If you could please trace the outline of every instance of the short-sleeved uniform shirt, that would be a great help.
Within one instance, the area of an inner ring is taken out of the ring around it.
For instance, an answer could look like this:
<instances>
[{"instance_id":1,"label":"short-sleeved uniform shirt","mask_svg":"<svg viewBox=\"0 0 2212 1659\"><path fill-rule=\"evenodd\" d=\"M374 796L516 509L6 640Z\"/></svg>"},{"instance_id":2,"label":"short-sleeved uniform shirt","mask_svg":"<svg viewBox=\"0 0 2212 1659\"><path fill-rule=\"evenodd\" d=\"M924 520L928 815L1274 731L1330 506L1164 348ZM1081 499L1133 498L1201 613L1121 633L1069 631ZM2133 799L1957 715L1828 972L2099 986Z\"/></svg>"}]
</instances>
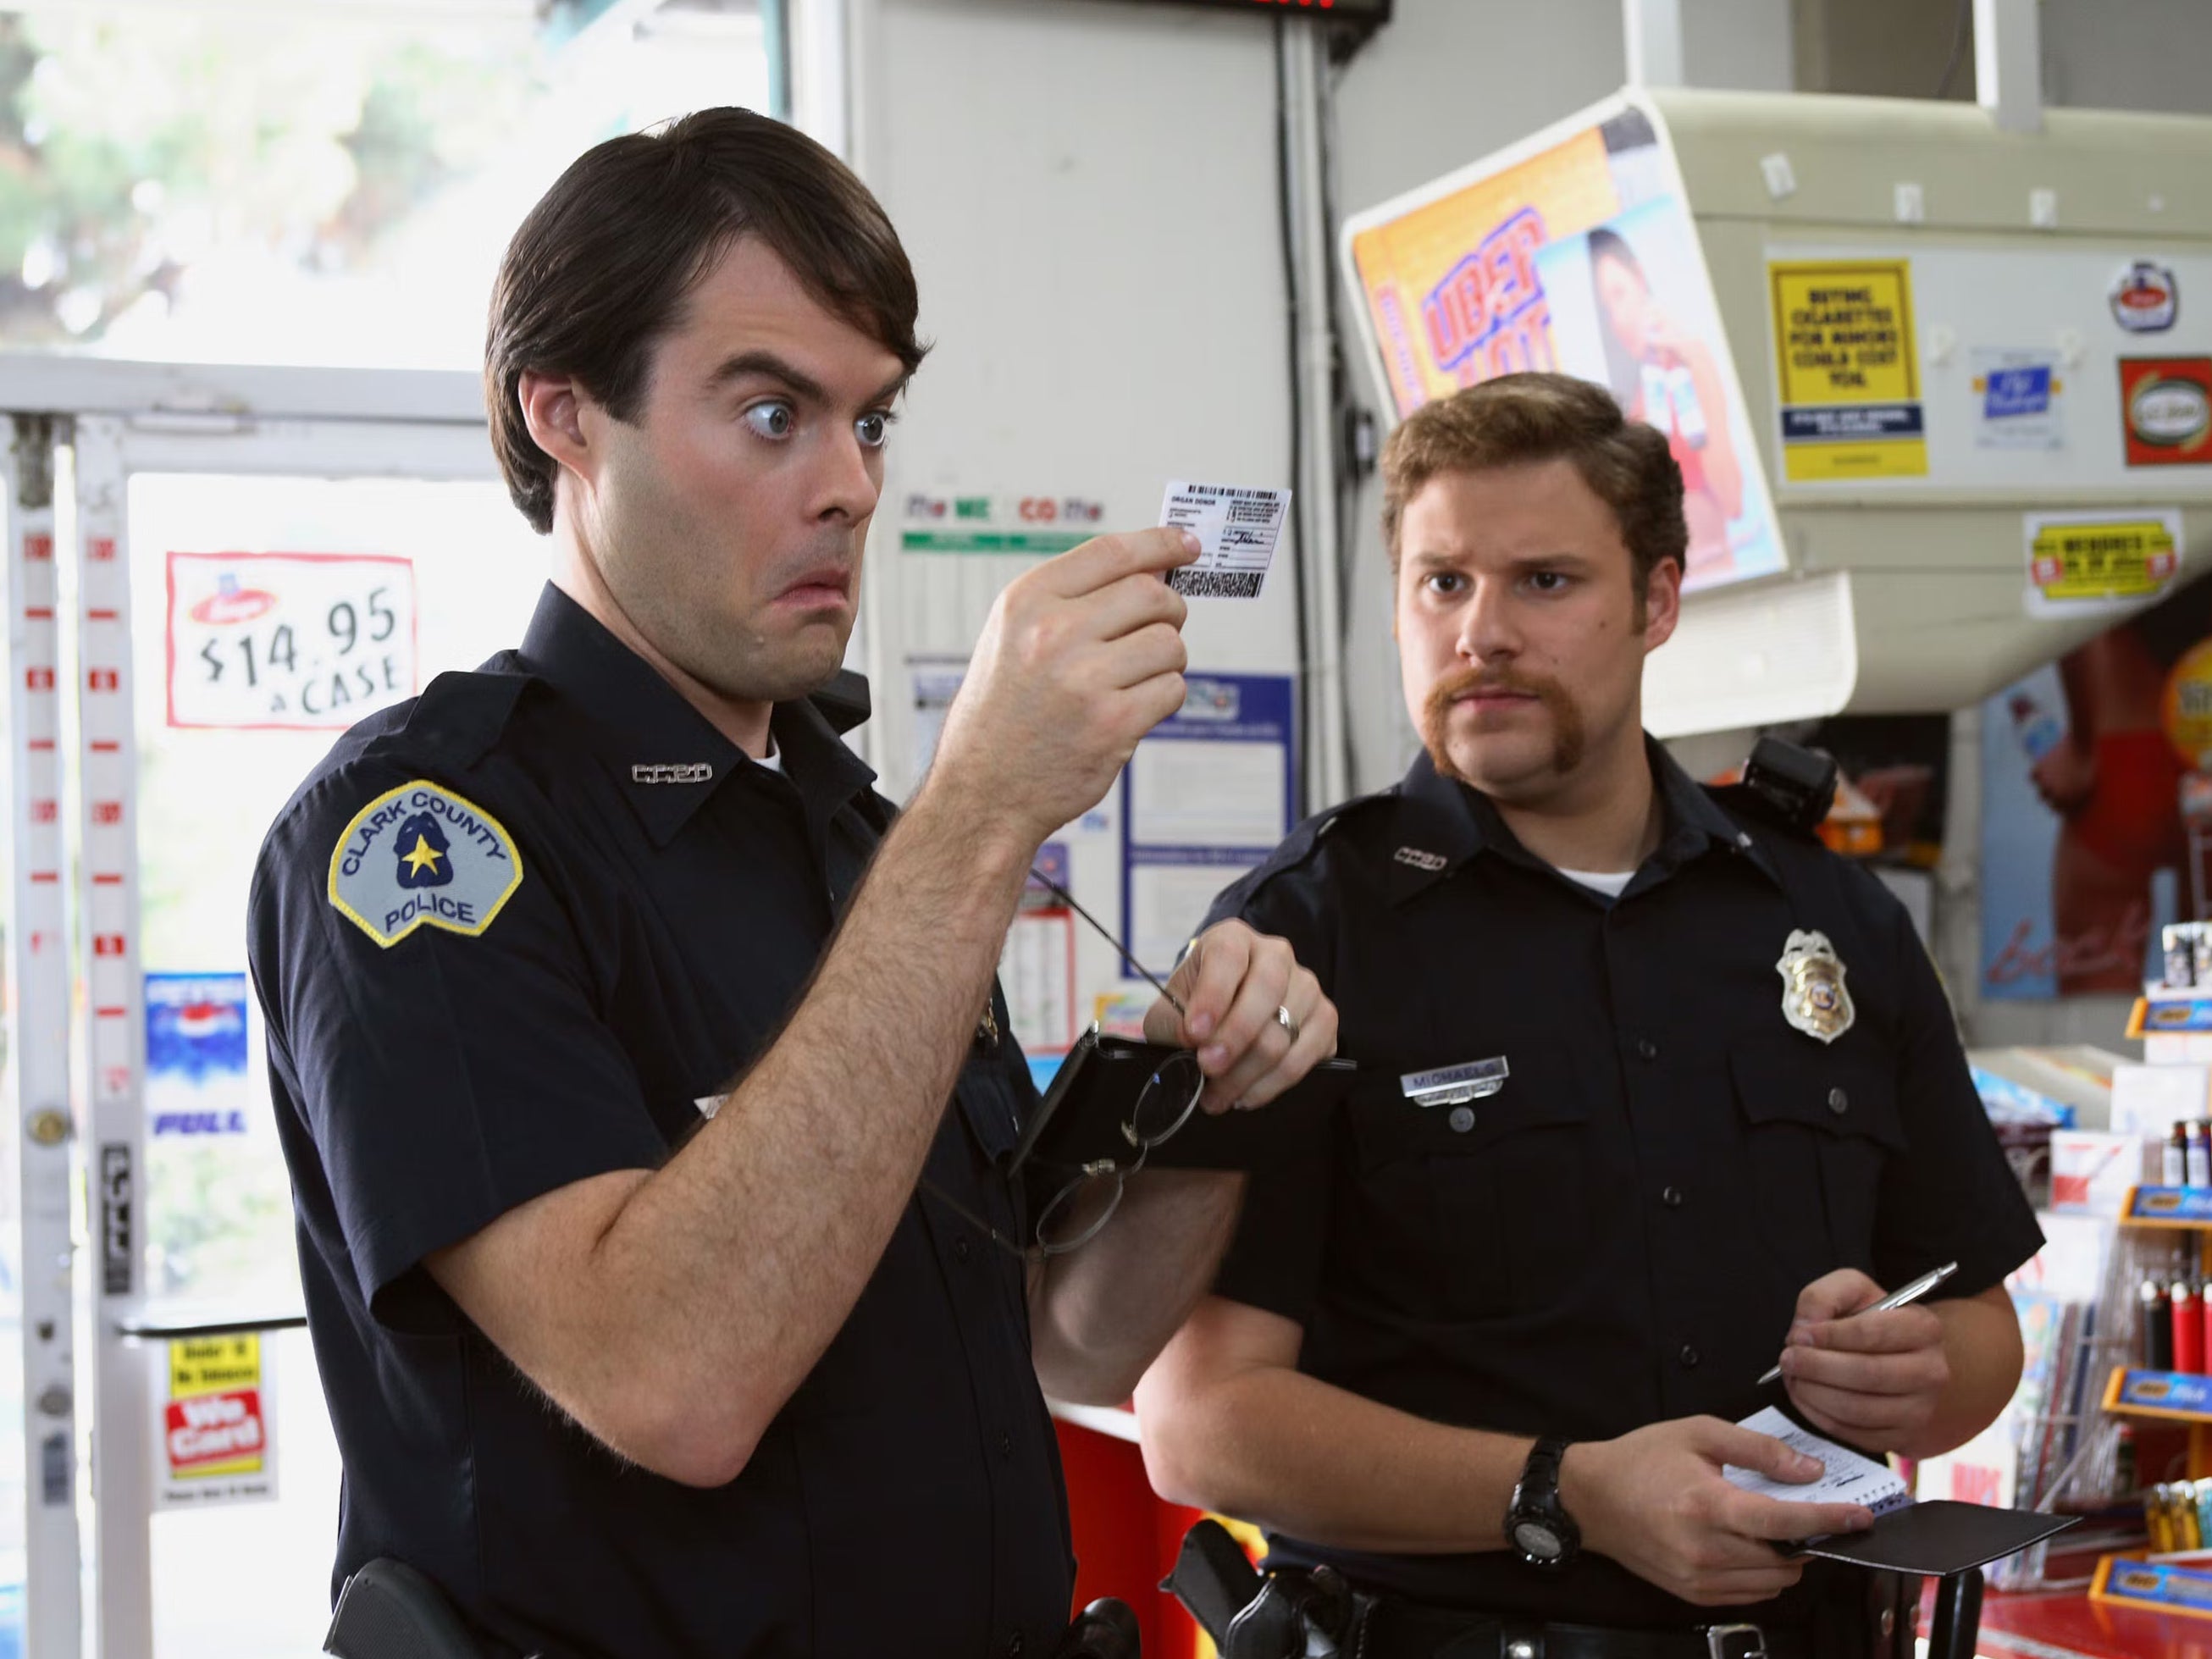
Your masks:
<instances>
[{"instance_id":1,"label":"short-sleeved uniform shirt","mask_svg":"<svg viewBox=\"0 0 2212 1659\"><path fill-rule=\"evenodd\" d=\"M1424 1419L1495 1431L1595 1440L1692 1414L1738 1420L1781 1396L1755 1385L1782 1350L1800 1289L1834 1268L1856 1267L1891 1287L1955 1258L1951 1295L1982 1292L2039 1248L2039 1230L1987 1126L1935 972L1902 908L1871 874L1804 839L1726 811L1650 744L1666 816L1661 846L1613 902L1542 863L1519 845L1487 799L1419 759L1401 785L1312 821L1217 901L1208 922L1232 916L1288 939L1340 1008L1340 1050L1366 1070L1324 1152L1254 1174L1218 1292L1303 1325L1302 1371ZM1279 1558L1334 1564L1361 1584L1420 1601L1585 1624L1685 1626L1714 1620L1589 1553L1560 1572L1540 1572L1506 1553L1370 1556L1276 1538ZM1787 1017L1782 959L1799 933L1823 936L1842 982L1806 1023L1842 1030L1826 1041ZM1402 1078L1481 1061L1504 1062L1496 1092L1455 1105L1413 1103ZM1746 1615L1784 1625L1809 1606L1813 1574L1796 1590Z\"/></svg>"},{"instance_id":2,"label":"short-sleeved uniform shirt","mask_svg":"<svg viewBox=\"0 0 2212 1659\"><path fill-rule=\"evenodd\" d=\"M550 1406L431 1280L422 1260L544 1193L607 1171L655 1168L675 1154L794 1007L890 812L817 702L779 705L772 721L781 770L750 761L575 603L549 586L521 647L356 727L309 778L270 832L252 890L251 964L268 1024L276 1115L293 1180L309 1323L346 1470L334 1583L375 1556L397 1556L434 1577L495 1652L556 1655L1043 1654L1064 1625L1073 1583L1065 1504L1053 1431L1031 1370L1021 1265L935 1194L909 1202L848 1322L731 1484L694 1489L623 1463ZM938 1192L1011 1236L1018 1200L995 1170L1035 1096L1014 1044L979 1036L925 1166Z\"/></svg>"}]
</instances>

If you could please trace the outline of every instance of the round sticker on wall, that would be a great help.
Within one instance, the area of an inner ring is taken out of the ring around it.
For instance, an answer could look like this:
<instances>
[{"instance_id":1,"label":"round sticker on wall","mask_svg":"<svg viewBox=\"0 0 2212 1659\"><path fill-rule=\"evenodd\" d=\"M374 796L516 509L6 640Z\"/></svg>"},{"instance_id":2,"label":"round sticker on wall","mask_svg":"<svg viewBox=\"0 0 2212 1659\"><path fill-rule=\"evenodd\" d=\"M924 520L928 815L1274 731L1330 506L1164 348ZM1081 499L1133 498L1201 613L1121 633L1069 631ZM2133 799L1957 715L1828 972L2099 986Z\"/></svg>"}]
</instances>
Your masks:
<instances>
[{"instance_id":1,"label":"round sticker on wall","mask_svg":"<svg viewBox=\"0 0 2212 1659\"><path fill-rule=\"evenodd\" d=\"M2212 640L2206 640L2191 647L2175 665L2167 680L2163 700L2163 724L2167 736L2184 763L2201 770L2212 767Z\"/></svg>"},{"instance_id":2,"label":"round sticker on wall","mask_svg":"<svg viewBox=\"0 0 2212 1659\"><path fill-rule=\"evenodd\" d=\"M2178 288L2172 270L2147 259L2133 263L2115 279L2108 296L2115 321L2127 331L2142 333L2163 331L2172 325L2178 313Z\"/></svg>"}]
</instances>

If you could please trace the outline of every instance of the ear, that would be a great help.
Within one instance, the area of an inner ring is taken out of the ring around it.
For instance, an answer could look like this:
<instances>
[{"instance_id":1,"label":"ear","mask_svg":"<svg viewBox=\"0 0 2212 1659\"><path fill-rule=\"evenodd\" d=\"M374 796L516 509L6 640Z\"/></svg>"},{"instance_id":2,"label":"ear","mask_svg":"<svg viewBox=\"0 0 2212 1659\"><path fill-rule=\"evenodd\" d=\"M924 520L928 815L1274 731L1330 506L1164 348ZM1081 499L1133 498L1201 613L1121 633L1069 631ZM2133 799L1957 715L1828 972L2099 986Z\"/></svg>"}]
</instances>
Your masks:
<instances>
[{"instance_id":1,"label":"ear","mask_svg":"<svg viewBox=\"0 0 2212 1659\"><path fill-rule=\"evenodd\" d=\"M516 394L520 409L533 441L561 467L589 477L593 458L585 422L591 398L571 377L526 370L520 374Z\"/></svg>"},{"instance_id":2,"label":"ear","mask_svg":"<svg viewBox=\"0 0 2212 1659\"><path fill-rule=\"evenodd\" d=\"M1679 622L1683 572L1681 562L1671 558L1660 561L1651 570L1647 585L1644 639L1646 653L1668 642Z\"/></svg>"}]
</instances>

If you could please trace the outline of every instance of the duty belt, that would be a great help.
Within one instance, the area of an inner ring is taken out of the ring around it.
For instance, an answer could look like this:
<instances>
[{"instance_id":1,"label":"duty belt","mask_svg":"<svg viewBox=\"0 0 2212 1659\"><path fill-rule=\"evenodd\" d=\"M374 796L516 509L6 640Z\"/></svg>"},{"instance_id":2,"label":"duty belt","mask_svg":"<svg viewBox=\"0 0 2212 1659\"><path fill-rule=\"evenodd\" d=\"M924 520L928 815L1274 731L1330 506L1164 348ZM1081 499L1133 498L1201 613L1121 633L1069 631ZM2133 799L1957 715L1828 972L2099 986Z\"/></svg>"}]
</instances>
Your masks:
<instances>
[{"instance_id":1,"label":"duty belt","mask_svg":"<svg viewBox=\"0 0 2212 1659\"><path fill-rule=\"evenodd\" d=\"M1352 1659L1812 1659L1811 1633L1803 1630L1767 1630L1751 1623L1730 1622L1675 1631L1624 1629L1516 1620L1382 1600L1366 1608L1352 1652Z\"/></svg>"}]
</instances>

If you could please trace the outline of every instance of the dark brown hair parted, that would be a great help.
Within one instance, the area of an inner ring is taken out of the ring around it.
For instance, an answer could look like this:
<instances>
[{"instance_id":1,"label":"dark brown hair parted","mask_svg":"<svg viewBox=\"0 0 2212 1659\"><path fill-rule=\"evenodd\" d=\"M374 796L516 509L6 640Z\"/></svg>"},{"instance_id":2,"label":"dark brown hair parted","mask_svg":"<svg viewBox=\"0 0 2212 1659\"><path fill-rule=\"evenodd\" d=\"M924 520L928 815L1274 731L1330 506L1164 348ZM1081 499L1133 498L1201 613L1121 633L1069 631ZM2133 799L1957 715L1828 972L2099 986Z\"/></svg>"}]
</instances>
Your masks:
<instances>
[{"instance_id":1,"label":"dark brown hair parted","mask_svg":"<svg viewBox=\"0 0 2212 1659\"><path fill-rule=\"evenodd\" d=\"M1384 447L1381 465L1383 485L1382 528L1393 568L1399 563L1401 522L1407 505L1433 477L1565 458L1613 512L1632 560L1636 591L1640 602L1653 568L1664 560L1685 562L1687 542L1682 477L1664 435L1650 425L1627 420L1610 391L1593 383L1556 373L1521 373L1503 375L1423 406L1399 425Z\"/></svg>"},{"instance_id":2,"label":"dark brown hair parted","mask_svg":"<svg viewBox=\"0 0 2212 1659\"><path fill-rule=\"evenodd\" d=\"M616 419L634 421L645 398L654 344L680 325L686 296L738 237L757 235L823 306L880 342L912 372L927 350L916 339L917 289L910 264L886 215L860 179L828 149L793 129L744 108L705 109L649 131L599 143L571 165L526 216L508 246L491 294L484 384L494 447L514 502L540 534L552 527L556 463L532 440L517 398L525 370L571 375Z\"/></svg>"}]
</instances>

